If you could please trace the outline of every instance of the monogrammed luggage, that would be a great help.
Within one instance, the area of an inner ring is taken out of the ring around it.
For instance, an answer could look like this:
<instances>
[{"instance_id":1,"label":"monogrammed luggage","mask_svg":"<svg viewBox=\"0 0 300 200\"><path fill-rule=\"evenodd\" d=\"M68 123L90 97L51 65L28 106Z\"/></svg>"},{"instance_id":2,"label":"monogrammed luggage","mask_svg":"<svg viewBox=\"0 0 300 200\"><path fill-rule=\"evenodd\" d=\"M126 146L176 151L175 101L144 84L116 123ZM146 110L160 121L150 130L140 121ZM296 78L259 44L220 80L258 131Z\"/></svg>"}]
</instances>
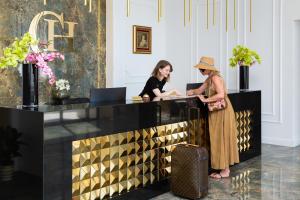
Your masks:
<instances>
[{"instance_id":1,"label":"monogrammed luggage","mask_svg":"<svg viewBox=\"0 0 300 200\"><path fill-rule=\"evenodd\" d=\"M187 198L192 199L197 199L206 196L208 192L208 152L204 147L200 147L196 145L184 144L178 144L172 153L171 172L171 191L176 195Z\"/></svg>"}]
</instances>

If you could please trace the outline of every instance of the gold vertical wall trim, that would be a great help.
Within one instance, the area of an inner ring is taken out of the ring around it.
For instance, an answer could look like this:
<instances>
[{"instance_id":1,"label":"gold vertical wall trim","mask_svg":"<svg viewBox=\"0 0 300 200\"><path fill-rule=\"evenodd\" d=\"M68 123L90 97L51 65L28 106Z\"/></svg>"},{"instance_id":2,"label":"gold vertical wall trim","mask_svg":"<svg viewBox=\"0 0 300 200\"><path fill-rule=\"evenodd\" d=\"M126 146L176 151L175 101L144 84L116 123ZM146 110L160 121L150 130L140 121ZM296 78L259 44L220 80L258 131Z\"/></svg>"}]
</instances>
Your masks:
<instances>
[{"instance_id":1,"label":"gold vertical wall trim","mask_svg":"<svg viewBox=\"0 0 300 200\"><path fill-rule=\"evenodd\" d=\"M184 26L186 26L186 0L184 0Z\"/></svg>"},{"instance_id":2,"label":"gold vertical wall trim","mask_svg":"<svg viewBox=\"0 0 300 200\"><path fill-rule=\"evenodd\" d=\"M163 14L163 0L160 0L160 18L162 18Z\"/></svg>"},{"instance_id":3,"label":"gold vertical wall trim","mask_svg":"<svg viewBox=\"0 0 300 200\"><path fill-rule=\"evenodd\" d=\"M45 0L43 1L44 5L47 5L47 0Z\"/></svg>"},{"instance_id":4,"label":"gold vertical wall trim","mask_svg":"<svg viewBox=\"0 0 300 200\"><path fill-rule=\"evenodd\" d=\"M101 65L100 61L101 55L100 57L101 51L101 29L100 31L101 25L101 0L98 0L98 19L97 17L98 24L98 28L97 26L98 30L97 38L98 48L97 46L98 52L98 59L99 57L98 61L99 63L98 62L97 77L97 88L100 88L101 84L100 86L101 72Z\"/></svg>"},{"instance_id":5,"label":"gold vertical wall trim","mask_svg":"<svg viewBox=\"0 0 300 200\"><path fill-rule=\"evenodd\" d=\"M234 30L236 30L236 0L234 0Z\"/></svg>"},{"instance_id":6,"label":"gold vertical wall trim","mask_svg":"<svg viewBox=\"0 0 300 200\"><path fill-rule=\"evenodd\" d=\"M208 30L209 26L209 0L207 0L207 22L206 27Z\"/></svg>"},{"instance_id":7,"label":"gold vertical wall trim","mask_svg":"<svg viewBox=\"0 0 300 200\"><path fill-rule=\"evenodd\" d=\"M92 0L89 0L89 12L92 12Z\"/></svg>"},{"instance_id":8,"label":"gold vertical wall trim","mask_svg":"<svg viewBox=\"0 0 300 200\"><path fill-rule=\"evenodd\" d=\"M228 30L228 0L226 0L226 33Z\"/></svg>"},{"instance_id":9,"label":"gold vertical wall trim","mask_svg":"<svg viewBox=\"0 0 300 200\"><path fill-rule=\"evenodd\" d=\"M127 12L126 10L127 13L126 14L128 18L130 14L130 5L131 7L130 2L131 4L130 0L127 0L126 5L127 7L126 8Z\"/></svg>"},{"instance_id":10,"label":"gold vertical wall trim","mask_svg":"<svg viewBox=\"0 0 300 200\"><path fill-rule=\"evenodd\" d=\"M250 0L250 1L249 4L250 2L249 8L250 6L250 32L252 32L252 0Z\"/></svg>"},{"instance_id":11,"label":"gold vertical wall trim","mask_svg":"<svg viewBox=\"0 0 300 200\"><path fill-rule=\"evenodd\" d=\"M192 14L192 0L189 0L189 22L191 22Z\"/></svg>"},{"instance_id":12,"label":"gold vertical wall trim","mask_svg":"<svg viewBox=\"0 0 300 200\"><path fill-rule=\"evenodd\" d=\"M160 5L161 7L161 1L159 0L157 2L158 6L157 4L158 13L157 11L157 17L158 23L160 21L160 17L161 13L160 15L161 10Z\"/></svg>"},{"instance_id":13,"label":"gold vertical wall trim","mask_svg":"<svg viewBox=\"0 0 300 200\"><path fill-rule=\"evenodd\" d=\"M216 0L213 0L213 25L215 25L215 17L216 13L215 11L216 7L215 9L216 5Z\"/></svg>"}]
</instances>

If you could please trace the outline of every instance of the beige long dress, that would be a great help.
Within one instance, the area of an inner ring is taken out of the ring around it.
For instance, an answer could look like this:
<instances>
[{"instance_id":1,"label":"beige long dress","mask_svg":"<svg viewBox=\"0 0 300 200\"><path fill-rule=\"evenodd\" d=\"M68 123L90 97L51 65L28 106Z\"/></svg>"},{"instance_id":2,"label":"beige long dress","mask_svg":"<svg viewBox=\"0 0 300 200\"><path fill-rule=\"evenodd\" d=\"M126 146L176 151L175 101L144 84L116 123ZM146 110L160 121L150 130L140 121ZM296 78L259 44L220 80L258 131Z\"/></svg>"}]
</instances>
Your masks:
<instances>
[{"instance_id":1,"label":"beige long dress","mask_svg":"<svg viewBox=\"0 0 300 200\"><path fill-rule=\"evenodd\" d=\"M239 156L237 142L237 130L235 114L233 108L229 99L227 95L227 90L223 80L223 84L225 93L225 99L227 104L226 108L221 110L209 112L208 118L209 124L210 143L211 159L211 167L214 169L223 169L227 168L235 163L239 163ZM205 92L208 97L215 95L216 91L212 82L211 78L208 78L207 81L208 86Z\"/></svg>"}]
</instances>

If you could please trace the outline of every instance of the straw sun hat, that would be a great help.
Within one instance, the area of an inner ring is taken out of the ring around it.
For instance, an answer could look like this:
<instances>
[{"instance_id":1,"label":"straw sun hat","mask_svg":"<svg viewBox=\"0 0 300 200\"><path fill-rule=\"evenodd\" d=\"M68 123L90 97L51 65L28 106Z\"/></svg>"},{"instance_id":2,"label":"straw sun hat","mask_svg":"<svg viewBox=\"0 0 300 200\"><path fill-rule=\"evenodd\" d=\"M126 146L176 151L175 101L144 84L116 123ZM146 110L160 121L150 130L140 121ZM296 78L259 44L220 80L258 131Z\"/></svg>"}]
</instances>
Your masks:
<instances>
[{"instance_id":1,"label":"straw sun hat","mask_svg":"<svg viewBox=\"0 0 300 200\"><path fill-rule=\"evenodd\" d=\"M200 69L215 71L219 72L217 71L219 71L214 65L214 59L212 57L208 57L204 56L200 58L200 62L195 66L193 67Z\"/></svg>"}]
</instances>

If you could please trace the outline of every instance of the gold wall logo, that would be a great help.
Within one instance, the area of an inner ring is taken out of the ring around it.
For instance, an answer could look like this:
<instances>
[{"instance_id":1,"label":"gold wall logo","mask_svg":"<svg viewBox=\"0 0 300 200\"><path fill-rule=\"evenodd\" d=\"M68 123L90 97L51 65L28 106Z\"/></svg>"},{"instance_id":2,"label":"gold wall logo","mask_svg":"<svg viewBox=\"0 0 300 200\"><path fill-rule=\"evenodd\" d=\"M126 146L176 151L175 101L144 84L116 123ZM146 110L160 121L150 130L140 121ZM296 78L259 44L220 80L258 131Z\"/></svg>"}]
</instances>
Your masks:
<instances>
[{"instance_id":1,"label":"gold wall logo","mask_svg":"<svg viewBox=\"0 0 300 200\"><path fill-rule=\"evenodd\" d=\"M48 24L48 41L50 41L48 48L49 51L57 51L55 48L55 39L58 38L67 38L68 40L68 49L73 50L73 42L75 25L79 23L74 22L64 21L63 13L60 14L60 15L54 12L50 11L44 11L39 13L35 16L31 22L29 29L29 33L35 38L37 39L37 35L38 25L42 17L47 16L53 16L57 19L44 19ZM60 27L64 30L68 30L68 32L64 35L59 35L55 33L55 26L56 24L60 25Z\"/></svg>"}]
</instances>

